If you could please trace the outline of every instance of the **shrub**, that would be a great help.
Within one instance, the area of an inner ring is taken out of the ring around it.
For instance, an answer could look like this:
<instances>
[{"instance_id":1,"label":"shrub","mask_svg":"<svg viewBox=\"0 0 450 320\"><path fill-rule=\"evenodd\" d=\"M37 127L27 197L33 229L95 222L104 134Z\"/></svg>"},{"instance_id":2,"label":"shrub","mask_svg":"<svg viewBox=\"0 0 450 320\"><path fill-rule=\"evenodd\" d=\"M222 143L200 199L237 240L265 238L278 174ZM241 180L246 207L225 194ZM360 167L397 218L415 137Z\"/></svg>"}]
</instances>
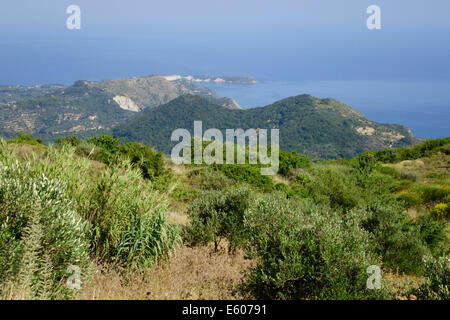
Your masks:
<instances>
[{"instance_id":1,"label":"shrub","mask_svg":"<svg viewBox=\"0 0 450 320\"><path fill-rule=\"evenodd\" d=\"M143 178L151 180L155 188L161 191L166 191L172 179L172 174L171 170L165 168L165 161L161 152L157 152L150 146L135 142L131 142L122 144L121 140L105 134L88 138L84 142L75 137L70 137L62 138L57 140L57 145L60 149L64 146L75 147L75 153L84 157L104 163L112 167L120 165L123 160L129 160L133 167L137 168L141 171Z\"/></svg>"},{"instance_id":2,"label":"shrub","mask_svg":"<svg viewBox=\"0 0 450 320\"><path fill-rule=\"evenodd\" d=\"M287 199L281 194L267 194L252 199L245 217L245 228L249 231L247 250L249 255L256 257L257 265L253 267L244 286L244 290L248 290L258 299L297 299L301 298L318 299L346 299L367 298L382 295L384 291L366 290L367 267L379 263L376 257L371 253L369 235L350 219L346 220L322 207L310 203Z\"/></svg>"},{"instance_id":3,"label":"shrub","mask_svg":"<svg viewBox=\"0 0 450 320\"><path fill-rule=\"evenodd\" d=\"M420 177L417 173L412 171L402 170L400 173L400 178L405 180L409 180L413 182L416 182Z\"/></svg>"},{"instance_id":4,"label":"shrub","mask_svg":"<svg viewBox=\"0 0 450 320\"><path fill-rule=\"evenodd\" d=\"M450 300L450 256L443 256L438 258L434 258L430 256L424 258L425 270L425 282L419 288L412 291L419 299L430 300Z\"/></svg>"},{"instance_id":5,"label":"shrub","mask_svg":"<svg viewBox=\"0 0 450 320\"><path fill-rule=\"evenodd\" d=\"M272 181L270 177L266 175L261 175L260 170L260 166L255 165L223 164L225 165L214 165L215 169L225 174L229 178L235 181L251 185L263 191L270 191L273 189L273 185Z\"/></svg>"},{"instance_id":6,"label":"shrub","mask_svg":"<svg viewBox=\"0 0 450 320\"><path fill-rule=\"evenodd\" d=\"M194 170L189 173L189 177L193 179L193 183L201 189L206 190L220 190L225 189L233 184L233 180L227 177L225 174L210 167L205 167L200 169Z\"/></svg>"},{"instance_id":7,"label":"shrub","mask_svg":"<svg viewBox=\"0 0 450 320\"><path fill-rule=\"evenodd\" d=\"M413 207L418 206L421 204L421 200L418 198L413 194L406 192L402 192L397 198L397 200L404 203L406 208L410 208Z\"/></svg>"},{"instance_id":8,"label":"shrub","mask_svg":"<svg viewBox=\"0 0 450 320\"><path fill-rule=\"evenodd\" d=\"M445 152L446 145L448 145L450 141L450 137L440 139L430 139L423 142L415 145L411 147L406 147L394 149L388 149L382 150L375 152L371 152L377 160L382 162L389 163L393 163L402 161L407 160L414 160L423 157L429 157L435 154L441 150Z\"/></svg>"},{"instance_id":9,"label":"shrub","mask_svg":"<svg viewBox=\"0 0 450 320\"><path fill-rule=\"evenodd\" d=\"M450 211L450 207L448 204L440 203L438 204L436 204L431 210L431 214L435 217L439 219L440 219L444 218L448 216Z\"/></svg>"},{"instance_id":10,"label":"shrub","mask_svg":"<svg viewBox=\"0 0 450 320\"><path fill-rule=\"evenodd\" d=\"M331 168L328 168L323 170L317 170L314 175L314 177L310 183L306 183L305 187L308 191L308 195L317 202L326 204L335 209L344 210L344 211L355 207L358 203L358 198L359 193L354 184L355 183L349 183L344 176Z\"/></svg>"},{"instance_id":11,"label":"shrub","mask_svg":"<svg viewBox=\"0 0 450 320\"><path fill-rule=\"evenodd\" d=\"M301 155L295 151L290 152L286 152L280 151L279 166L279 168L278 173L284 176L287 176L293 170L301 168L306 168L310 166L311 165L310 161L308 157L304 155Z\"/></svg>"},{"instance_id":12,"label":"shrub","mask_svg":"<svg viewBox=\"0 0 450 320\"><path fill-rule=\"evenodd\" d=\"M401 272L420 275L423 271L422 257L429 252L423 242L419 231L415 226L407 220L407 216L400 204L392 201L388 198L380 198L370 201L365 205L356 209L354 213L360 218L362 227L371 234L374 248L376 253L383 256L383 263L388 267Z\"/></svg>"},{"instance_id":13,"label":"shrub","mask_svg":"<svg viewBox=\"0 0 450 320\"><path fill-rule=\"evenodd\" d=\"M88 220L92 223L93 233L92 243L97 254L105 258L118 257L130 264L139 263L151 264L158 258L167 254L179 241L177 229L167 223L166 216L168 201L165 196L152 189L151 184L142 179L140 171L133 168L131 164L125 161L121 164L122 169L114 168L106 168L98 181L89 194Z\"/></svg>"},{"instance_id":14,"label":"shrub","mask_svg":"<svg viewBox=\"0 0 450 320\"><path fill-rule=\"evenodd\" d=\"M119 258L123 263L138 264L144 262L150 264L160 257L165 257L180 239L176 228L167 223L165 217L168 204L168 198L166 194L156 191L151 181L143 179L141 170L134 167L128 159L122 161L112 168L107 166L100 168L94 167L92 162L85 158L76 156L74 147L65 144L60 148L49 147L44 157L30 163L30 175L37 176L45 175L50 178L57 177L60 181L64 181L66 198L73 200L73 205L82 218L91 224L89 236L91 252L107 260L111 258ZM147 240L150 234L153 238L149 243L153 249L141 246L142 241L137 237L135 243L130 242L128 235L135 232ZM0 159L9 166L13 163L14 156L8 149L0 148ZM130 248L130 243L135 246Z\"/></svg>"},{"instance_id":15,"label":"shrub","mask_svg":"<svg viewBox=\"0 0 450 320\"><path fill-rule=\"evenodd\" d=\"M143 177L152 181L154 186L159 190L166 190L169 185L172 178L172 174L170 170L165 168L165 162L162 153L154 151L150 146L145 145L135 142L130 142L119 147L121 158L124 159L129 159L133 167L140 169Z\"/></svg>"},{"instance_id":16,"label":"shrub","mask_svg":"<svg viewBox=\"0 0 450 320\"><path fill-rule=\"evenodd\" d=\"M445 228L446 224L442 221L437 221L430 215L425 215L418 218L416 225L419 231L422 240L427 246L427 247L431 249L433 253L439 254L440 249L439 244L446 240Z\"/></svg>"},{"instance_id":17,"label":"shrub","mask_svg":"<svg viewBox=\"0 0 450 320\"><path fill-rule=\"evenodd\" d=\"M89 260L88 225L76 211L73 203L66 198L66 185L59 181L50 179L43 175L37 177L33 175L29 165L21 166L17 163L11 166L0 165L0 249L0 272L1 280L0 285L1 295L15 299L23 298L28 299L50 299L72 294L63 286L66 275L66 270L69 265L75 265L80 268L84 277L88 270Z\"/></svg>"},{"instance_id":18,"label":"shrub","mask_svg":"<svg viewBox=\"0 0 450 320\"><path fill-rule=\"evenodd\" d=\"M377 160L373 154L368 152L364 152L361 156L357 158L356 168L363 174L369 174L380 165L377 162Z\"/></svg>"},{"instance_id":19,"label":"shrub","mask_svg":"<svg viewBox=\"0 0 450 320\"><path fill-rule=\"evenodd\" d=\"M204 245L213 242L217 251L219 244L222 239L227 239L229 243L229 250L231 251L240 245L244 239L245 233L243 226L244 213L247 208L250 191L247 187L243 186L236 189L229 190L225 192L211 191L204 192L192 203L188 210L188 214L191 219L191 224L184 228L184 237L187 243L191 245Z\"/></svg>"},{"instance_id":20,"label":"shrub","mask_svg":"<svg viewBox=\"0 0 450 320\"><path fill-rule=\"evenodd\" d=\"M18 136L12 139L8 140L8 143L12 143L21 144L21 143L26 144L37 145L41 145L43 141L42 140L41 138L34 138L30 135L21 132Z\"/></svg>"},{"instance_id":21,"label":"shrub","mask_svg":"<svg viewBox=\"0 0 450 320\"><path fill-rule=\"evenodd\" d=\"M379 168L379 172L390 176L397 179L400 179L401 175L399 171L391 167L386 166L382 166Z\"/></svg>"},{"instance_id":22,"label":"shrub","mask_svg":"<svg viewBox=\"0 0 450 320\"><path fill-rule=\"evenodd\" d=\"M450 188L447 186L442 187L432 186L422 186L416 189L420 193L424 203L429 203L437 201L443 201L446 197L450 195Z\"/></svg>"},{"instance_id":23,"label":"shrub","mask_svg":"<svg viewBox=\"0 0 450 320\"><path fill-rule=\"evenodd\" d=\"M115 162L117 156L120 150L121 143L121 139L117 139L105 134L101 134L103 135L91 137L86 139L86 142L99 148L96 160L103 162L107 164L111 164Z\"/></svg>"},{"instance_id":24,"label":"shrub","mask_svg":"<svg viewBox=\"0 0 450 320\"><path fill-rule=\"evenodd\" d=\"M447 155L450 155L450 143L445 145L444 145L441 150L442 150L443 153Z\"/></svg>"}]
</instances>

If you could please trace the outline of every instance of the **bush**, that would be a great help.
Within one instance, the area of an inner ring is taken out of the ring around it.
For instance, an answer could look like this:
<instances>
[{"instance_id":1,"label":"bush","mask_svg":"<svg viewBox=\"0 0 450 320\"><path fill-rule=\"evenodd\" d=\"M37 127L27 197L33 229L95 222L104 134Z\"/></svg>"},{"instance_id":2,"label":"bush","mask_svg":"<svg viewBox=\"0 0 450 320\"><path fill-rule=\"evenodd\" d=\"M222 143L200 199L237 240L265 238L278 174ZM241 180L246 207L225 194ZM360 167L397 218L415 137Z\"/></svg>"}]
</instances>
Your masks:
<instances>
[{"instance_id":1,"label":"bush","mask_svg":"<svg viewBox=\"0 0 450 320\"><path fill-rule=\"evenodd\" d=\"M450 155L450 143L445 145L444 145L441 150L442 150L443 153L447 155Z\"/></svg>"},{"instance_id":2,"label":"bush","mask_svg":"<svg viewBox=\"0 0 450 320\"><path fill-rule=\"evenodd\" d=\"M172 174L170 170L165 168L165 162L162 153L154 151L150 146L145 145L135 142L130 142L119 147L121 158L124 159L129 159L134 168L138 168L141 170L143 178L151 180L154 186L159 190L167 190L168 187L172 178Z\"/></svg>"},{"instance_id":3,"label":"bush","mask_svg":"<svg viewBox=\"0 0 450 320\"><path fill-rule=\"evenodd\" d=\"M402 161L407 160L415 160L419 158L425 157L429 157L433 155L442 150L445 154L446 147L450 141L450 137L440 139L430 139L423 142L415 145L411 147L406 147L394 149L388 149L382 150L375 152L370 152L377 160L386 163L393 163Z\"/></svg>"},{"instance_id":4,"label":"bush","mask_svg":"<svg viewBox=\"0 0 450 320\"><path fill-rule=\"evenodd\" d=\"M375 252L383 257L383 263L389 268L410 274L422 274L424 266L423 267L422 258L425 254L429 253L416 226L407 220L407 216L401 205L387 198L381 198L370 201L362 207L355 209L354 214L360 218L362 227L370 233L372 237Z\"/></svg>"},{"instance_id":5,"label":"bush","mask_svg":"<svg viewBox=\"0 0 450 320\"><path fill-rule=\"evenodd\" d=\"M37 145L41 145L43 141L42 140L41 138L34 138L30 135L23 133L19 133L19 136L16 137L12 139L8 140L8 143L24 144Z\"/></svg>"},{"instance_id":6,"label":"bush","mask_svg":"<svg viewBox=\"0 0 450 320\"><path fill-rule=\"evenodd\" d=\"M224 192L212 191L205 192L193 202L188 210L188 214L191 220L191 224L184 228L184 237L187 243L191 245L204 245L213 242L217 251L219 244L222 239L227 239L229 243L229 250L232 251L241 244L245 236L245 232L243 226L244 213L247 208L250 195L250 191L246 186Z\"/></svg>"},{"instance_id":7,"label":"bush","mask_svg":"<svg viewBox=\"0 0 450 320\"><path fill-rule=\"evenodd\" d=\"M233 184L233 180L229 178L221 172L214 169L210 167L205 167L200 169L194 170L189 173L189 177L193 179L193 183L201 189L206 190L220 190L225 189L229 187Z\"/></svg>"},{"instance_id":8,"label":"bush","mask_svg":"<svg viewBox=\"0 0 450 320\"><path fill-rule=\"evenodd\" d=\"M249 165L229 164L224 165L214 165L215 170L217 170L221 172L234 181L244 183L255 187L262 191L271 191L273 188L273 183L270 177L266 175L261 175L260 170L260 166L256 165Z\"/></svg>"},{"instance_id":9,"label":"bush","mask_svg":"<svg viewBox=\"0 0 450 320\"><path fill-rule=\"evenodd\" d=\"M424 203L429 203L439 201L444 201L445 198L450 195L450 188L447 186L442 187L432 186L422 186L416 189L420 193Z\"/></svg>"},{"instance_id":10,"label":"bush","mask_svg":"<svg viewBox=\"0 0 450 320\"><path fill-rule=\"evenodd\" d=\"M405 192L402 192L397 198L398 201L403 202L406 208L410 208L413 207L418 206L421 204L421 200L418 198L413 194Z\"/></svg>"},{"instance_id":11,"label":"bush","mask_svg":"<svg viewBox=\"0 0 450 320\"><path fill-rule=\"evenodd\" d=\"M416 172L403 170L400 173L400 178L405 180L409 180L413 182L416 182L420 177Z\"/></svg>"},{"instance_id":12,"label":"bush","mask_svg":"<svg viewBox=\"0 0 450 320\"><path fill-rule=\"evenodd\" d=\"M120 150L121 143L121 139L117 139L105 134L101 134L103 135L91 137L86 139L87 143L99 148L98 151L97 156L95 160L103 162L107 164L114 164Z\"/></svg>"},{"instance_id":13,"label":"bush","mask_svg":"<svg viewBox=\"0 0 450 320\"><path fill-rule=\"evenodd\" d=\"M130 264L151 264L158 258L167 254L179 241L177 229L167 223L166 216L168 201L166 197L152 190L151 184L141 179L140 171L134 169L130 163L125 162L120 166L124 169L108 168L103 171L101 177L89 194L88 220L92 223L93 233L92 243L98 255L105 258L118 257Z\"/></svg>"},{"instance_id":14,"label":"bush","mask_svg":"<svg viewBox=\"0 0 450 320\"><path fill-rule=\"evenodd\" d=\"M99 168L86 158L78 157L75 153L75 148L68 145L64 145L59 148L49 147L44 157L30 163L30 175L35 176L45 175L50 178L57 177L60 181L64 181L66 198L71 199L76 210L84 220L90 222L90 245L91 252L106 260L114 258L119 258L121 262L132 264L150 264L161 257L165 257L180 239L176 228L167 223L165 218L168 205L168 198L166 194L156 191L151 181L143 179L141 170L134 167L128 159L122 161L112 168L107 166ZM8 148L3 148L0 144L0 158L8 167L15 161L14 156ZM129 235L134 232L143 238L136 237L131 242ZM148 241L151 234L152 241Z\"/></svg>"},{"instance_id":15,"label":"bush","mask_svg":"<svg viewBox=\"0 0 450 320\"><path fill-rule=\"evenodd\" d=\"M304 155L301 155L295 151L290 152L286 152L280 151L279 168L278 173L284 176L287 176L293 170L301 168L305 168L310 167L311 163L308 157Z\"/></svg>"},{"instance_id":16,"label":"bush","mask_svg":"<svg viewBox=\"0 0 450 320\"><path fill-rule=\"evenodd\" d=\"M358 205L358 196L360 193L353 183L348 182L344 176L331 168L328 168L323 170L317 170L314 175L314 177L310 183L305 182L305 187L308 191L308 196L315 200L316 202L326 204L335 209L343 210L345 211Z\"/></svg>"},{"instance_id":17,"label":"bush","mask_svg":"<svg viewBox=\"0 0 450 320\"><path fill-rule=\"evenodd\" d=\"M441 203L437 204L432 208L431 213L433 216L439 219L445 218L450 215L449 214L450 210L450 206L448 204Z\"/></svg>"},{"instance_id":18,"label":"bush","mask_svg":"<svg viewBox=\"0 0 450 320\"><path fill-rule=\"evenodd\" d=\"M245 228L249 231L247 250L249 255L256 257L257 265L252 268L244 287L258 299L353 299L381 297L385 291L366 290L367 267L380 263L371 252L369 235L350 219L346 220L322 207L310 203L286 199L283 194L267 194L252 199L245 217Z\"/></svg>"},{"instance_id":19,"label":"bush","mask_svg":"<svg viewBox=\"0 0 450 320\"><path fill-rule=\"evenodd\" d=\"M161 152L157 152L150 146L135 142L131 142L122 144L121 140L105 134L88 138L84 142L75 137L70 137L62 138L57 140L57 145L60 149L64 146L75 147L76 153L81 156L104 163L112 167L120 165L122 161L129 160L133 167L137 168L141 171L143 178L151 180L155 188L161 191L166 191L168 188L172 179L172 174L171 170L165 168L165 161Z\"/></svg>"},{"instance_id":20,"label":"bush","mask_svg":"<svg viewBox=\"0 0 450 320\"><path fill-rule=\"evenodd\" d=\"M401 175L399 171L391 167L386 166L382 166L379 168L379 172L390 176L396 179L400 179Z\"/></svg>"},{"instance_id":21,"label":"bush","mask_svg":"<svg viewBox=\"0 0 450 320\"><path fill-rule=\"evenodd\" d=\"M419 288L412 291L411 293L416 295L419 299L430 300L450 300L450 257L446 256L435 258L429 256L424 259L425 269L425 282Z\"/></svg>"},{"instance_id":22,"label":"bush","mask_svg":"<svg viewBox=\"0 0 450 320\"><path fill-rule=\"evenodd\" d=\"M30 166L21 166L17 163L11 166L5 166L0 163L0 249L0 296L16 299L45 299L60 298L65 295L70 296L71 292L63 286L66 276L66 270L69 265L75 265L81 268L83 278L88 271L89 260L88 225L76 211L73 203L66 198L66 185L59 181L50 179L43 175L37 177L33 175Z\"/></svg>"},{"instance_id":23,"label":"bush","mask_svg":"<svg viewBox=\"0 0 450 320\"><path fill-rule=\"evenodd\" d=\"M446 240L445 227L445 222L441 221L437 221L430 215L425 215L418 218L416 225L419 231L422 240L432 252L436 254L440 254L440 249L439 245Z\"/></svg>"}]
</instances>

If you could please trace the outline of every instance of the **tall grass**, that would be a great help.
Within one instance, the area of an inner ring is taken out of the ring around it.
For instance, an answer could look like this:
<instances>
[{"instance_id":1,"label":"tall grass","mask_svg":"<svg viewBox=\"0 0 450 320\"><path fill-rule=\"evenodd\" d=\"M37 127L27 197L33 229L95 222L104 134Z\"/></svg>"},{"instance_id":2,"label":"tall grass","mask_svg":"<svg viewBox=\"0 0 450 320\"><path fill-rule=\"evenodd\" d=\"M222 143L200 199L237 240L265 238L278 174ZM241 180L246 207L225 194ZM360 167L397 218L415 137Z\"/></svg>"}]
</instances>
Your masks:
<instances>
[{"instance_id":1,"label":"tall grass","mask_svg":"<svg viewBox=\"0 0 450 320\"><path fill-rule=\"evenodd\" d=\"M75 148L67 145L60 148L49 147L39 150L40 154L32 153L18 154L17 147L0 141L0 295L6 298L41 299L73 296L64 285L67 278L66 270L69 265L79 266L83 276L89 274L89 258L118 259L127 266L134 265L151 264L161 257L168 255L180 240L177 229L166 222L168 199L164 193L156 191L149 179L143 179L141 170L134 167L127 158L112 167L100 166L95 162L76 155Z\"/></svg>"}]
</instances>

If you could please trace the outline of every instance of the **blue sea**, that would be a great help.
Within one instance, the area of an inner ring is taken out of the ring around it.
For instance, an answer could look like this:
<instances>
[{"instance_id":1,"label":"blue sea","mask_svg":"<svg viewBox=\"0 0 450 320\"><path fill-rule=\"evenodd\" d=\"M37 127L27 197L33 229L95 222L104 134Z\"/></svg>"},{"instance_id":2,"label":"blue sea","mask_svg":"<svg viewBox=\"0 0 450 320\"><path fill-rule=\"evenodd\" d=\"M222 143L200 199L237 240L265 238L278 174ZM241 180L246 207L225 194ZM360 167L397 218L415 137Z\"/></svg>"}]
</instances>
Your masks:
<instances>
[{"instance_id":1,"label":"blue sea","mask_svg":"<svg viewBox=\"0 0 450 320\"><path fill-rule=\"evenodd\" d=\"M334 98L350 106L363 114L370 120L383 123L400 124L409 127L415 136L423 138L440 138L450 136L450 82L397 82L375 81L265 81L258 84L246 84L200 83L212 89L222 96L233 98L244 108L264 106L287 97L302 94L309 94L321 98Z\"/></svg>"}]
</instances>

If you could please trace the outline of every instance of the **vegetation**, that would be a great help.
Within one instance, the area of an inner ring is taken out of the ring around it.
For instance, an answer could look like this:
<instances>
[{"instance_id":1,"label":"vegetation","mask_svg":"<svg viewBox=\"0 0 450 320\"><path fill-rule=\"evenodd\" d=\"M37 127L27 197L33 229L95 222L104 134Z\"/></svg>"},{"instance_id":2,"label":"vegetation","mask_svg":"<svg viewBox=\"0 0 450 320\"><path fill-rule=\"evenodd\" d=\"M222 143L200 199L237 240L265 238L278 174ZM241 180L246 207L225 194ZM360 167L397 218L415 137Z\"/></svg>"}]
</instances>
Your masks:
<instances>
[{"instance_id":1,"label":"vegetation","mask_svg":"<svg viewBox=\"0 0 450 320\"><path fill-rule=\"evenodd\" d=\"M123 291L125 286L134 287L142 280L145 293L139 297L147 298L162 290L172 298L329 299L394 299L401 295L413 295L419 299L449 299L449 256L450 252L449 205L449 156L445 148L446 142L433 142L411 147L419 153L399 157L397 161L382 162L376 152L367 152L353 159L325 160L312 159L295 152L280 152L280 174L262 177L259 165L210 165L202 164L174 165L151 147L137 142L128 142L103 134L81 140L75 137L60 139L55 146L42 146L37 139L22 134L10 141L0 140L0 297L6 299L69 299L96 295L99 278L110 275ZM78 266L84 288L80 291L67 288L69 266ZM368 270L374 266L380 267L382 276L380 289L367 289ZM418 280L398 288L397 282L411 277ZM173 277L184 289L176 289L168 284ZM155 282L150 290L147 286L150 279ZM113 280L107 279L101 286L107 286ZM94 270L109 270L96 274Z\"/></svg>"},{"instance_id":2,"label":"vegetation","mask_svg":"<svg viewBox=\"0 0 450 320\"><path fill-rule=\"evenodd\" d=\"M88 276L92 258L107 262L115 261L118 265L126 264L130 268L142 265L151 265L160 258L167 256L180 240L177 227L167 223L168 198L164 194L157 191L149 179L144 179L141 170L137 168L127 159L117 160L114 166L96 166L92 160L77 155L75 147L67 145L39 150L37 154L31 149L25 154L11 144L0 141L0 226L1 296L5 298L57 298L70 297L74 291L67 292L65 284L68 276L66 270L71 265L77 266L83 276Z\"/></svg>"},{"instance_id":3,"label":"vegetation","mask_svg":"<svg viewBox=\"0 0 450 320\"><path fill-rule=\"evenodd\" d=\"M182 80L171 82L158 75L139 78L123 79L117 79L98 82L77 80L72 86L58 85L28 86L0 86L0 135L9 138L15 136L18 132L23 131L38 135L47 143L52 142L59 138L72 135L82 138L108 131L114 126L128 121L135 115L136 111L155 107L167 103L183 94L190 93L202 96L214 103L226 108L236 108L235 102L231 99L221 97L213 91L205 87L196 85L190 81ZM134 105L134 111L130 111L127 105L121 105L114 100L118 96L130 98Z\"/></svg>"},{"instance_id":4,"label":"vegetation","mask_svg":"<svg viewBox=\"0 0 450 320\"><path fill-rule=\"evenodd\" d=\"M243 110L230 110L201 97L192 95L185 95L152 110L147 110L132 120L116 127L112 131L114 136L123 138L127 141L138 141L149 144L168 154L174 145L170 140L172 132L178 128L187 128L192 134L193 122L201 119L204 128L216 128L222 131L224 138L226 128L241 128L280 129L280 146L282 150L294 151L320 158L331 158L354 157L365 151L387 148L394 139L394 146L407 146L417 142L405 127L396 125L386 125L368 121L360 114L346 105L331 99L320 99L307 95L301 95L285 99L268 106ZM369 135L358 132L356 128L364 128L369 125L374 130L375 134ZM389 138L398 134L404 137L399 139Z\"/></svg>"}]
</instances>

